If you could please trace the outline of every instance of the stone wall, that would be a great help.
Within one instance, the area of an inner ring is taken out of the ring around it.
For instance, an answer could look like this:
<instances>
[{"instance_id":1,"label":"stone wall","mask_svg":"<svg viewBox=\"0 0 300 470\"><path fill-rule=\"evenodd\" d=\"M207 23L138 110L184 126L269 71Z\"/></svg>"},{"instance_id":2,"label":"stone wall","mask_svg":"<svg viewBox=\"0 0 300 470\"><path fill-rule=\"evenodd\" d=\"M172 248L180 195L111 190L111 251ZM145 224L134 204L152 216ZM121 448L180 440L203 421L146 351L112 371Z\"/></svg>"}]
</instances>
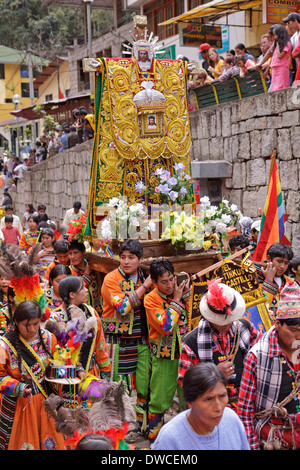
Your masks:
<instances>
[{"instance_id":1,"label":"stone wall","mask_svg":"<svg viewBox=\"0 0 300 470\"><path fill-rule=\"evenodd\" d=\"M87 199L89 180L90 167L93 143L90 141L58 154L30 168L23 178L18 184L16 189L11 188L10 192L17 215L22 216L25 211L25 203L33 203L36 209L38 204L45 204L47 214L51 219L62 221L66 210L73 207L73 202L77 200L81 201L83 208L85 208Z\"/></svg>"},{"instance_id":2,"label":"stone wall","mask_svg":"<svg viewBox=\"0 0 300 470\"><path fill-rule=\"evenodd\" d=\"M291 214L286 224L286 230L296 253L300 252L300 232L299 228L300 216L300 124L299 120L300 104L300 87L265 94L213 107L191 113L190 118L192 141L193 175L204 182L208 178L217 177L222 179L224 196L236 204L244 214L254 218L258 217L258 208L264 207L269 176L270 158L274 149L277 151L277 160L286 214ZM18 185L17 190L11 191L17 214L23 214L25 203L46 203L48 216L62 220L65 210L72 207L74 200L80 200L85 208L87 198L92 147L92 141L75 147L33 167Z\"/></svg>"},{"instance_id":3,"label":"stone wall","mask_svg":"<svg viewBox=\"0 0 300 470\"><path fill-rule=\"evenodd\" d=\"M295 251L299 254L300 250L300 150L300 124L299 120L300 104L300 87L296 87L211 107L204 110L193 112L190 116L190 123L193 142L192 147L192 160L201 162L205 161L226 162L232 167L231 177L226 178L225 183L224 195L234 203L238 205L244 214L254 218L258 217L258 208L264 208L269 177L270 158L274 149L277 153L277 161L285 210L290 215L286 224L286 231Z\"/></svg>"}]
</instances>

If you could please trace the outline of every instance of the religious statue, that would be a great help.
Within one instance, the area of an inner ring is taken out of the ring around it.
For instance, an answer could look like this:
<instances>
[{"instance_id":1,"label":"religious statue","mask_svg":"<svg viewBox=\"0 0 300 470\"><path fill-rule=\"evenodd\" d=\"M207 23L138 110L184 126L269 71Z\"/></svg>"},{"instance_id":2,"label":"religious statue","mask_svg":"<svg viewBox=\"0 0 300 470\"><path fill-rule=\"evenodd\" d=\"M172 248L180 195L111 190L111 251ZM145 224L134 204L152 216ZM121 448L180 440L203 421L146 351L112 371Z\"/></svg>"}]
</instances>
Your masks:
<instances>
[{"instance_id":1,"label":"religious statue","mask_svg":"<svg viewBox=\"0 0 300 470\"><path fill-rule=\"evenodd\" d=\"M135 186L139 180L148 188L153 188L157 185L156 170L162 168L173 174L175 164L182 163L187 174L191 176L190 155L191 137L189 123L187 85L188 70L187 63L181 60L161 59L155 57L159 53L158 38L150 34L148 38L146 17L136 15L135 20L135 30L132 45L124 45L129 58L108 58L84 59L84 71L95 71L95 132L88 199L88 218L85 235L87 241L96 238L96 226L103 216L101 209L113 197L126 197L129 204L143 203L147 209L152 204L161 202L154 193L145 195L137 192ZM185 204L194 204L193 185L190 179L189 190L185 196Z\"/></svg>"}]
</instances>

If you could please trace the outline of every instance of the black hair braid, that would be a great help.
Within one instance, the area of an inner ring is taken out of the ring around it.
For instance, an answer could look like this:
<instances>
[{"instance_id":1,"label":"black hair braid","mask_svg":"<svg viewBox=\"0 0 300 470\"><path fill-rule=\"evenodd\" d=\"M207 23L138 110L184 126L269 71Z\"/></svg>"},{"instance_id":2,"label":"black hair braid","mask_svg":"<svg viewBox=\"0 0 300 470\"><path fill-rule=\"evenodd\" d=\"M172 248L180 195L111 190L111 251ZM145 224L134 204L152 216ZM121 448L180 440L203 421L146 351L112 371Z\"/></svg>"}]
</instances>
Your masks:
<instances>
[{"instance_id":1,"label":"black hair braid","mask_svg":"<svg viewBox=\"0 0 300 470\"><path fill-rule=\"evenodd\" d=\"M43 337L42 333L41 328L39 328L38 333L39 333L39 337L43 348L47 354L51 357L52 360L53 358L53 357L52 353L48 350Z\"/></svg>"},{"instance_id":2,"label":"black hair braid","mask_svg":"<svg viewBox=\"0 0 300 470\"><path fill-rule=\"evenodd\" d=\"M15 323L13 330L16 348L17 354L17 361L19 370L21 374L21 382L28 384L29 384L29 382L25 374L22 373L22 357L21 350L20 339L19 335L20 335L17 325Z\"/></svg>"},{"instance_id":3,"label":"black hair braid","mask_svg":"<svg viewBox=\"0 0 300 470\"><path fill-rule=\"evenodd\" d=\"M8 296L7 303L7 308L9 316L9 318L12 325L13 322L13 315L11 306L11 302Z\"/></svg>"},{"instance_id":4,"label":"black hair braid","mask_svg":"<svg viewBox=\"0 0 300 470\"><path fill-rule=\"evenodd\" d=\"M3 304L4 297L4 293L1 287L0 290L0 303Z\"/></svg>"},{"instance_id":5,"label":"black hair braid","mask_svg":"<svg viewBox=\"0 0 300 470\"><path fill-rule=\"evenodd\" d=\"M69 296L68 298L67 296L62 299L66 306L66 311L68 319L69 322L71 319L70 307L70 303Z\"/></svg>"},{"instance_id":6,"label":"black hair braid","mask_svg":"<svg viewBox=\"0 0 300 470\"><path fill-rule=\"evenodd\" d=\"M13 289L10 285L8 288L7 297L7 304L9 316L11 324L13 324L13 316L12 307L12 303L10 299L10 297L15 297L15 294Z\"/></svg>"}]
</instances>

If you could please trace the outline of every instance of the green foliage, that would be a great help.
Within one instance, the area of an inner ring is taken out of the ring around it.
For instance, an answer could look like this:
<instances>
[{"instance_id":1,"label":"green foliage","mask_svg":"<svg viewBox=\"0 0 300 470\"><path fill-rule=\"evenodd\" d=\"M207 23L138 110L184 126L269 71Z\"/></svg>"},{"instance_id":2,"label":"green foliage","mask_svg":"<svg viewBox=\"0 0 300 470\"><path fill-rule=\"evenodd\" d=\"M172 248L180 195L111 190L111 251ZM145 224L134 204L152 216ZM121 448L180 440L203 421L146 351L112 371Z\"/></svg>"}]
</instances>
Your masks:
<instances>
[{"instance_id":1,"label":"green foliage","mask_svg":"<svg viewBox=\"0 0 300 470\"><path fill-rule=\"evenodd\" d=\"M25 50L30 46L38 55L47 59L52 59L58 54L62 53L70 38L84 36L84 12L83 8L77 8L53 6L49 7L42 7L43 0L0 0L1 15L0 16L0 44L19 50ZM101 10L93 10L92 15L92 22L99 37L112 23L112 13Z\"/></svg>"}]
</instances>

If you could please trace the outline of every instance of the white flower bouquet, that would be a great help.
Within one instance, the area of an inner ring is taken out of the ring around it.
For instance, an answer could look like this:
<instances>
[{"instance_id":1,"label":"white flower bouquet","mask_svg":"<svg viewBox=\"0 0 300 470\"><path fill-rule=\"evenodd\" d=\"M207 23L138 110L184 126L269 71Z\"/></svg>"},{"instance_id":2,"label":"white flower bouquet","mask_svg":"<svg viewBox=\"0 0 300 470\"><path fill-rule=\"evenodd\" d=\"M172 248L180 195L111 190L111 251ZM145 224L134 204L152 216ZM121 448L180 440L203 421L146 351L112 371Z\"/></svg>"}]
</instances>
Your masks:
<instances>
[{"instance_id":1,"label":"white flower bouquet","mask_svg":"<svg viewBox=\"0 0 300 470\"><path fill-rule=\"evenodd\" d=\"M135 184L136 191L140 194L156 194L160 199L161 203L173 203L176 201L183 201L184 197L188 192L190 184L189 181L191 178L189 174L185 173L184 168L186 167L181 163L177 163L173 166L175 171L172 176L168 170L162 168L158 168L155 172L155 176L157 177L159 184L153 189L149 189L140 181Z\"/></svg>"}]
</instances>

